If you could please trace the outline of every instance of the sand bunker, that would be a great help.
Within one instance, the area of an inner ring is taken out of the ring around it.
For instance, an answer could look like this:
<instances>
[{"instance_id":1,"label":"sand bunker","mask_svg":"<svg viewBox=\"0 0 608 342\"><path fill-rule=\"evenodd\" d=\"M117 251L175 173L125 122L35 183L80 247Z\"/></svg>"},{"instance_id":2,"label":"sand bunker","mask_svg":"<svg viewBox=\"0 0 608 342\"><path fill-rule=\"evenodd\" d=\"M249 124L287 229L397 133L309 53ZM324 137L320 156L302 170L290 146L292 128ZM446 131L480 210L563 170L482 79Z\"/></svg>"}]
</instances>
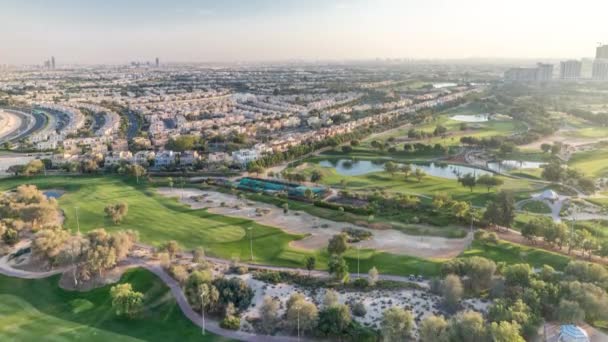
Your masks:
<instances>
[{"instance_id":1,"label":"sand bunker","mask_svg":"<svg viewBox=\"0 0 608 342\"><path fill-rule=\"evenodd\" d=\"M234 195L195 189L183 189L159 188L158 191L162 196L177 197L180 201L189 205L194 209L207 208L210 212L228 216L250 219L262 224L279 228L289 233L306 235L306 238L292 242L292 246L307 249L317 249L325 247L330 237L340 232L344 227L352 227L373 232L373 238L353 245L359 245L363 248L378 250L396 254L409 255L427 258L450 258L459 255L469 243L470 238L458 239L450 239L439 237L408 235L394 229L376 230L343 222L337 222L313 216L305 212L291 210L285 215L282 209L269 204L240 199Z\"/></svg>"}]
</instances>

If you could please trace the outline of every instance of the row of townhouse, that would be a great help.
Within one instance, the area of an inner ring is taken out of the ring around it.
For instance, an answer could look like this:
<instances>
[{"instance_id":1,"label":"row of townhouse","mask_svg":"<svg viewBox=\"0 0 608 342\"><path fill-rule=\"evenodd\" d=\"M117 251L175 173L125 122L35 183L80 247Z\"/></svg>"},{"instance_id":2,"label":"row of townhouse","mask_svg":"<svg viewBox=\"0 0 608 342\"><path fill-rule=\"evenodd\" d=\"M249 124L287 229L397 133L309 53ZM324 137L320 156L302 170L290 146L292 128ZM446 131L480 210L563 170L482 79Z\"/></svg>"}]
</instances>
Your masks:
<instances>
[{"instance_id":1,"label":"row of townhouse","mask_svg":"<svg viewBox=\"0 0 608 342\"><path fill-rule=\"evenodd\" d=\"M120 116L116 112L112 111L107 108L93 104L85 103L78 103L77 105L84 108L88 109L97 115L104 115L104 124L95 131L95 135L100 136L107 136L112 135L118 133L120 126Z\"/></svg>"}]
</instances>

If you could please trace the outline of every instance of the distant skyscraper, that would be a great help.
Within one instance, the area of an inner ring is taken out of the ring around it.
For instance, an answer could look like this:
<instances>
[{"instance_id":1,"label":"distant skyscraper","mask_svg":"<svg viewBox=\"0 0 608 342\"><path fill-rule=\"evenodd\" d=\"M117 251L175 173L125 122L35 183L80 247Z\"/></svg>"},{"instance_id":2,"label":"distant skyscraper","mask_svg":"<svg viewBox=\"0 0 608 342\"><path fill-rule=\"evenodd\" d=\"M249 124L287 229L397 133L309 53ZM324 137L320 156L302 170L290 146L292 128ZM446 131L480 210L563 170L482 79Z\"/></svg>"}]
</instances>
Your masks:
<instances>
[{"instance_id":1,"label":"distant skyscraper","mask_svg":"<svg viewBox=\"0 0 608 342\"><path fill-rule=\"evenodd\" d=\"M159 65L159 59L160 58L156 57L155 61L155 65L158 69Z\"/></svg>"},{"instance_id":2,"label":"distant skyscraper","mask_svg":"<svg viewBox=\"0 0 608 342\"><path fill-rule=\"evenodd\" d=\"M576 80L581 78L582 62L575 60L569 60L567 61L562 61L560 64L560 79L567 80Z\"/></svg>"},{"instance_id":3,"label":"distant skyscraper","mask_svg":"<svg viewBox=\"0 0 608 342\"><path fill-rule=\"evenodd\" d=\"M506 81L515 82L547 82L552 80L553 76L553 64L546 64L538 63L536 67L532 67L524 68L521 67L517 68L511 68L505 72L504 77Z\"/></svg>"},{"instance_id":4,"label":"distant skyscraper","mask_svg":"<svg viewBox=\"0 0 608 342\"><path fill-rule=\"evenodd\" d=\"M595 80L601 80L605 81L608 80L608 59L596 59L593 64L592 77Z\"/></svg>"},{"instance_id":5,"label":"distant skyscraper","mask_svg":"<svg viewBox=\"0 0 608 342\"><path fill-rule=\"evenodd\" d=\"M55 58L53 55L51 58L51 69L55 69Z\"/></svg>"},{"instance_id":6,"label":"distant skyscraper","mask_svg":"<svg viewBox=\"0 0 608 342\"><path fill-rule=\"evenodd\" d=\"M538 62L537 67L538 72L536 81L539 82L544 82L551 81L553 77L553 70L554 66L551 64L547 64L539 63Z\"/></svg>"},{"instance_id":7,"label":"distant skyscraper","mask_svg":"<svg viewBox=\"0 0 608 342\"><path fill-rule=\"evenodd\" d=\"M608 45L601 45L603 46L598 46L596 49L596 59L608 59Z\"/></svg>"}]
</instances>

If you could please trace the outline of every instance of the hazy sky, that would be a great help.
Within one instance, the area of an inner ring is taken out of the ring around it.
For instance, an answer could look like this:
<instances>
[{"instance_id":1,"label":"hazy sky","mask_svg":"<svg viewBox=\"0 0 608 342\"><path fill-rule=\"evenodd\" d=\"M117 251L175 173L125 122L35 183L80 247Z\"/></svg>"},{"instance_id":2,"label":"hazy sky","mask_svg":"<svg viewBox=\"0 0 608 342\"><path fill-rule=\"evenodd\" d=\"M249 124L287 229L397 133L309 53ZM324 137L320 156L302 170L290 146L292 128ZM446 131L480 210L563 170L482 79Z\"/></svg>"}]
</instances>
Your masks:
<instances>
[{"instance_id":1,"label":"hazy sky","mask_svg":"<svg viewBox=\"0 0 608 342\"><path fill-rule=\"evenodd\" d=\"M53 54L59 63L121 63L133 60L152 60L157 56L163 61L234 61L308 59L434 58L495 57L561 58L593 56L597 42L608 43L608 0L301 0L169 0L0 0L0 64L39 63Z\"/></svg>"}]
</instances>

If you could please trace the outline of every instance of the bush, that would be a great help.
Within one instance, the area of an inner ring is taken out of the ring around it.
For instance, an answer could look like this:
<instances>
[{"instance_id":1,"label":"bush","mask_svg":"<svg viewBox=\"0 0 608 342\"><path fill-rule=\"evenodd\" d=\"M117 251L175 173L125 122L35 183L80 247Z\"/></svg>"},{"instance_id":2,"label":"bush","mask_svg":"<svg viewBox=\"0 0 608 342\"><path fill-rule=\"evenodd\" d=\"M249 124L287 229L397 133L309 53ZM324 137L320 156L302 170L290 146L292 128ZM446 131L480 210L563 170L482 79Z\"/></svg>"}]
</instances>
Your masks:
<instances>
[{"instance_id":1,"label":"bush","mask_svg":"<svg viewBox=\"0 0 608 342\"><path fill-rule=\"evenodd\" d=\"M365 305L361 302L357 302L352 305L351 310L354 316L360 317L364 317L365 316L367 311L366 310Z\"/></svg>"},{"instance_id":2,"label":"bush","mask_svg":"<svg viewBox=\"0 0 608 342\"><path fill-rule=\"evenodd\" d=\"M355 288L363 289L368 287L369 285L369 283L367 279L365 278L356 278L352 283Z\"/></svg>"},{"instance_id":3,"label":"bush","mask_svg":"<svg viewBox=\"0 0 608 342\"><path fill-rule=\"evenodd\" d=\"M231 330L238 330L240 327L240 318L237 316L230 315L226 317L220 322L220 327Z\"/></svg>"}]
</instances>

